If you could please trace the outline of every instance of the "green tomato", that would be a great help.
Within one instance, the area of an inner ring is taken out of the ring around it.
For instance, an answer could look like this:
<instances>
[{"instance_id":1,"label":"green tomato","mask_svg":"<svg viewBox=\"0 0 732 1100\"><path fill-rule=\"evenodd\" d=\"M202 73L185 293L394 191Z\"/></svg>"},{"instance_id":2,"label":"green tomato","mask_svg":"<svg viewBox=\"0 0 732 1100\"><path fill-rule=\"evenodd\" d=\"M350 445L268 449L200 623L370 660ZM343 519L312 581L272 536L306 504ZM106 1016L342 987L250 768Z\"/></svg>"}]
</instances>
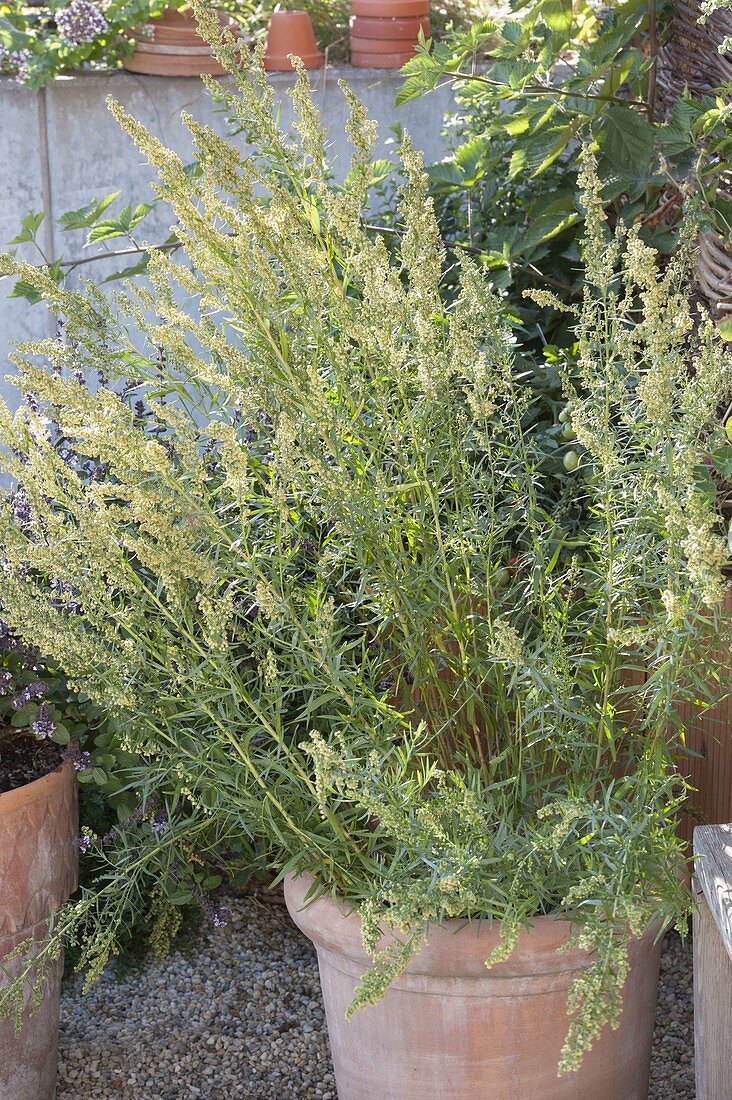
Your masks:
<instances>
[{"instance_id":1,"label":"green tomato","mask_svg":"<svg viewBox=\"0 0 732 1100\"><path fill-rule=\"evenodd\" d=\"M564 469L572 473L578 469L580 461L579 456L575 450L570 450L564 455L563 462Z\"/></svg>"},{"instance_id":2,"label":"green tomato","mask_svg":"<svg viewBox=\"0 0 732 1100\"><path fill-rule=\"evenodd\" d=\"M569 423L571 416L571 409L567 404L558 415L558 419L560 423L565 424Z\"/></svg>"},{"instance_id":3,"label":"green tomato","mask_svg":"<svg viewBox=\"0 0 732 1100\"><path fill-rule=\"evenodd\" d=\"M732 419L729 419L725 425L725 432L728 440L732 444Z\"/></svg>"},{"instance_id":4,"label":"green tomato","mask_svg":"<svg viewBox=\"0 0 732 1100\"><path fill-rule=\"evenodd\" d=\"M560 434L562 440L569 442L575 440L577 437L575 432L572 427L571 423L566 423L563 428Z\"/></svg>"}]
</instances>

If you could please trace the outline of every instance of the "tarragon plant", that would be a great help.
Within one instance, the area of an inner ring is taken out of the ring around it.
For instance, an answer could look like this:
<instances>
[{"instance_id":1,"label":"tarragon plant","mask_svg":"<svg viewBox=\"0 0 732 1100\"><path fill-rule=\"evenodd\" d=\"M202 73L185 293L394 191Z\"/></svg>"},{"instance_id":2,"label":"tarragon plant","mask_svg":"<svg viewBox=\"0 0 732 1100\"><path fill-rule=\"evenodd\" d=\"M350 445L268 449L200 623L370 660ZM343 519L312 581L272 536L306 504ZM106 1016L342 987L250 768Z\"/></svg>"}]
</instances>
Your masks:
<instances>
[{"instance_id":1,"label":"tarragon plant","mask_svg":"<svg viewBox=\"0 0 732 1100\"><path fill-rule=\"evenodd\" d=\"M575 441L571 471L586 520L571 529L532 427L535 392L502 318L501 303L469 257L458 262L459 291L448 307L439 294L445 256L418 152L404 140L399 248L364 227L375 128L347 87L354 161L345 187L329 183L326 142L303 69L294 92L298 140L282 136L259 53L250 61L229 41L215 48L237 79L222 92L255 151L247 154L187 116L202 173L192 178L178 158L113 102L111 109L158 171L190 263L152 250L150 290L132 289L111 306L94 285L75 291L8 257L1 271L34 284L63 322L63 337L22 347L17 358L22 391L35 395L15 415L0 413L7 471L22 485L31 511L19 525L9 496L0 513L0 599L6 619L63 668L74 686L108 711L125 748L138 758L134 779L143 807L162 790L169 792L164 828L139 828L102 849L109 869L59 916L50 943L34 950L26 965L41 967L65 935L81 937L91 977L101 970L155 867L161 936L211 858L231 848L277 870L306 872L360 910L373 962L353 1005L374 1002L424 940L430 922L459 916L501 922L503 956L513 950L519 929L540 914L572 915L575 939L593 951L592 964L574 986L563 1070L573 1069L604 1024L618 1022L630 932L680 918L686 909L676 825L685 787L676 763L683 734L676 703L729 689L728 671L707 674L728 557L721 520L697 471L722 433L715 416L730 381L730 361L709 320L691 311L686 288L691 248L682 249L662 273L636 233L607 234L592 159L584 160L586 286L575 316L580 376L564 388ZM98 467L97 477L80 477L54 446L58 430ZM54 602L51 579L73 585L77 610ZM379 926L398 932L393 949L379 953ZM97 389L80 379L101 369L111 385ZM213 42L219 26L201 9L201 22Z\"/></svg>"}]
</instances>

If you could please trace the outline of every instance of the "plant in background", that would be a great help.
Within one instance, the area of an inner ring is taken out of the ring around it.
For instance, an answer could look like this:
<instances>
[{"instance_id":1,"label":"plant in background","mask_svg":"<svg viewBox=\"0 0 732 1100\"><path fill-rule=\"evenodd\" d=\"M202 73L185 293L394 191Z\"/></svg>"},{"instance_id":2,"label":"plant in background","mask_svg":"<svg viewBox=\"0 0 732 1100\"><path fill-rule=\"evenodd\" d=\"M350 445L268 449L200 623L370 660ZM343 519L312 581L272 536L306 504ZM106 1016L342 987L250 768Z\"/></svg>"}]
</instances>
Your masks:
<instances>
[{"instance_id":1,"label":"plant in background","mask_svg":"<svg viewBox=\"0 0 732 1100\"><path fill-rule=\"evenodd\" d=\"M134 31L143 23L178 3L165 0L109 0L105 4L92 0L55 0L47 5L26 4L16 1L0 5L0 73L12 76L36 90L59 73L79 69L85 66L114 68L135 49Z\"/></svg>"},{"instance_id":2,"label":"plant in background","mask_svg":"<svg viewBox=\"0 0 732 1100\"><path fill-rule=\"evenodd\" d=\"M685 94L664 121L656 104L655 57L669 9L629 0L609 8L543 0L519 7L516 17L500 26L481 22L449 41L426 46L405 67L406 81L398 101L405 102L447 80L454 81L462 103L447 127L455 142L452 155L430 168L432 188L445 234L478 249L497 286L508 291L510 307L524 327L525 337L539 351L542 342L567 343L566 323L520 298L525 288L554 288L566 302L577 300L583 288L578 264L582 219L578 198L579 153L585 142L593 143L609 222L638 226L642 239L668 256L676 249L684 198L694 201L701 225L712 224L726 241L730 236L730 209L716 189L730 155L730 108L724 97L695 99ZM488 62L476 64L488 52Z\"/></svg>"},{"instance_id":3,"label":"plant in background","mask_svg":"<svg viewBox=\"0 0 732 1100\"><path fill-rule=\"evenodd\" d=\"M347 87L354 158L346 187L329 184L325 138L303 71L294 90L299 145L280 134L260 52L247 64L230 39L215 49L238 80L220 93L260 151L246 158L209 128L186 117L202 172L193 178L177 157L113 103L113 111L157 169L191 267L153 251L149 271L153 286L111 306L93 284L76 291L7 256L2 271L30 282L64 320L63 337L20 349L20 385L34 400L0 418L8 470L21 483L30 511L20 525L8 499L0 512L0 536L7 561L0 582L4 615L65 670L72 685L108 711L123 747L137 758L133 780L146 806L157 790L171 791L163 832L141 824L107 844L87 838L107 869L60 915L48 944L29 946L29 966L43 964L69 935L83 938L81 963L99 974L154 873L163 932L177 905L205 886L206 864L245 838L252 858L265 856L276 872L304 871L360 909L373 962L355 1004L372 1003L420 947L428 922L458 916L501 922L503 957L511 952L520 928L539 914L573 912L580 942L595 950L594 963L575 987L573 1019L561 1069L574 1069L605 1021L618 1019L629 930L681 918L687 906L676 823L684 786L674 763L683 731L674 702L709 694L703 638L719 629L726 549L720 515L694 478L703 454L722 439L714 414L730 380L730 361L709 320L693 318L687 299L689 238L663 274L637 232L608 234L594 164L586 159L582 179L587 230L586 282L575 313L578 377L562 372L576 460L567 466L586 511L585 529L569 539L535 424L536 395L502 316L502 305L470 257L461 258L452 302L441 297L445 258L419 154L404 140L399 245L393 254L361 221L371 183L374 128ZM58 432L97 465L103 476L85 478L57 453ZM52 578L72 586L80 609L73 616L53 601ZM397 932L392 951L375 948L379 922ZM112 388L89 389L82 379L101 368ZM198 12L212 42L218 25ZM546 308L576 308L543 296Z\"/></svg>"}]
</instances>

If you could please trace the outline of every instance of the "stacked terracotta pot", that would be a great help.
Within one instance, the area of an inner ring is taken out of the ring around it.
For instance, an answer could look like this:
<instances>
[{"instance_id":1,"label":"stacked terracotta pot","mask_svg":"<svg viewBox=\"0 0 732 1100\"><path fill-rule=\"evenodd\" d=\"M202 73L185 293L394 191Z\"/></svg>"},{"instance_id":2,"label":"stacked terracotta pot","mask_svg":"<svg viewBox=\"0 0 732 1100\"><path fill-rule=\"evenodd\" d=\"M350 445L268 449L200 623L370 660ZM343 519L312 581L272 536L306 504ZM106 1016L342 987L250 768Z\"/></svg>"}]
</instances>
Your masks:
<instances>
[{"instance_id":1,"label":"stacked terracotta pot","mask_svg":"<svg viewBox=\"0 0 732 1100\"><path fill-rule=\"evenodd\" d=\"M387 69L400 68L414 55L420 29L426 38L430 36L429 0L353 0L350 39L352 65L356 67Z\"/></svg>"},{"instance_id":2,"label":"stacked terracotta pot","mask_svg":"<svg viewBox=\"0 0 732 1100\"><path fill-rule=\"evenodd\" d=\"M226 71L214 57L210 45L199 36L197 22L192 12L169 9L160 17L144 25L134 53L124 61L124 67L131 72L150 75L177 76L224 75ZM219 19L222 29L226 28L238 34L238 26L232 18L224 13L219 13Z\"/></svg>"}]
</instances>

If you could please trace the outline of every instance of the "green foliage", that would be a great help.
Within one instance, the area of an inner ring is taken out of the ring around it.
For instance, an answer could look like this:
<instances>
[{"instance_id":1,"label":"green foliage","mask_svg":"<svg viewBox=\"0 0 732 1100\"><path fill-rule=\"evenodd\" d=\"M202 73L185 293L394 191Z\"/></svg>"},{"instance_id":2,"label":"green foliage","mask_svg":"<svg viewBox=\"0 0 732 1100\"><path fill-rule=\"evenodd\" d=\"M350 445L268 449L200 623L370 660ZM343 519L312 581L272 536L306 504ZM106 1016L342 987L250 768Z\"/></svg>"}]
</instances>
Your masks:
<instances>
[{"instance_id":1,"label":"green foliage","mask_svg":"<svg viewBox=\"0 0 732 1100\"><path fill-rule=\"evenodd\" d=\"M48 734L42 734L60 745L68 745L70 741L92 737L102 721L102 710L93 704L81 702L69 689L65 678L59 668L42 658L38 651L24 644L2 623L0 627L0 739L7 728L32 732L34 724L38 721L40 708L43 707L43 716L50 725Z\"/></svg>"},{"instance_id":2,"label":"green foliage","mask_svg":"<svg viewBox=\"0 0 732 1100\"><path fill-rule=\"evenodd\" d=\"M65 232L88 230L84 248L98 247L93 251L67 261L62 254L56 257L48 257L38 235L45 217L43 213L30 213L22 220L20 232L10 241L11 246L31 245L39 255L47 276L60 285L71 275L90 262L103 261L114 269L102 278L101 283L145 274L150 254L138 243L133 232L148 217L154 204L142 203L134 205L128 203L113 216L104 217L119 198L120 192L114 192L101 199L94 198L79 209L65 212L55 222ZM14 285L9 297L23 297L32 305L43 300L31 283L19 278ZM177 240L173 234L160 244L165 248L177 247ZM107 241L118 241L124 247L109 249ZM195 172L195 165L189 169Z\"/></svg>"},{"instance_id":3,"label":"green foliage","mask_svg":"<svg viewBox=\"0 0 732 1100\"><path fill-rule=\"evenodd\" d=\"M36 946L28 964L51 953L62 936L82 937L81 964L98 975L130 916L148 906L151 874L165 915L206 888L228 849L244 864L305 872L361 909L366 944L374 951L380 923L398 932L395 950L375 957L354 1004L371 1003L420 945L428 921L455 916L501 921L504 954L512 949L518 929L541 913L573 912L578 936L597 956L573 994L574 1015L561 1069L574 1069L604 1022L617 1019L629 931L679 918L686 909L676 825L684 785L674 763L683 731L676 701L709 698L710 641L725 628L719 610L727 555L721 518L695 477L704 454L721 440L714 416L730 380L730 360L709 319L694 320L686 297L693 227L663 274L637 232L607 232L593 160L585 158L581 184L587 224L585 282L573 326L578 370L555 358L564 400L556 430L572 434L574 496L582 499L585 527L569 532L529 363L518 354L497 298L470 257L459 259L451 302L441 295L446 260L419 155L405 137L397 248L365 228L375 128L348 89L353 165L346 188L330 184L325 139L303 71L293 92L300 141L294 145L279 132L260 54L242 71L231 41L216 49L238 80L221 94L259 152L246 158L212 130L187 117L201 173L187 173L177 156L113 103L114 113L157 169L190 265L153 250L148 267L153 290L132 287L111 306L93 284L76 291L7 256L0 271L31 283L63 321L64 338L24 346L17 357L22 391L34 395L15 416L0 410L0 435L31 511L18 523L11 498L0 506L0 537L7 560L0 584L4 615L65 670L72 686L105 708L122 747L136 758L131 777L143 811L112 845L88 835L104 871L59 918L51 945ZM74 586L79 614L53 604L51 578ZM59 434L95 465L92 476L63 460ZM153 831L149 814L165 791L166 827ZM88 388L83 375L101 370L112 386ZM218 25L199 12L210 41ZM542 295L543 308L569 308Z\"/></svg>"},{"instance_id":4,"label":"green foliage","mask_svg":"<svg viewBox=\"0 0 732 1100\"><path fill-rule=\"evenodd\" d=\"M407 79L397 101L405 103L448 79L455 82L461 102L456 116L448 121L455 152L430 169L432 190L446 236L477 248L497 287L509 292L509 309L523 325L524 335L538 350L542 339L567 344L567 327L544 311L521 303L522 291L533 286L553 287L568 302L581 296L582 274L578 265L582 220L577 183L579 150L589 142L596 153L604 200L611 224L638 225L642 239L666 255L675 251L684 197L692 197L701 224L713 226L726 241L730 239L730 211L717 186L731 155L730 106L725 96L680 99L666 122L654 118L655 82L652 50L664 23L649 34L647 4L629 0L602 10L585 2L573 5L543 0L520 6L515 19L501 26L481 22L449 41L424 46L404 70Z\"/></svg>"},{"instance_id":5,"label":"green foliage","mask_svg":"<svg viewBox=\"0 0 732 1100\"><path fill-rule=\"evenodd\" d=\"M103 18L98 33L90 33L88 40L70 41L59 31L55 17L68 6L61 0L54 0L43 6L25 4L19 0L0 5L0 73L7 73L36 90L59 73L78 69L85 65L116 68L123 58L133 52L136 42L134 35L140 25L171 7L183 6L173 0L113 0L98 9Z\"/></svg>"}]
</instances>

